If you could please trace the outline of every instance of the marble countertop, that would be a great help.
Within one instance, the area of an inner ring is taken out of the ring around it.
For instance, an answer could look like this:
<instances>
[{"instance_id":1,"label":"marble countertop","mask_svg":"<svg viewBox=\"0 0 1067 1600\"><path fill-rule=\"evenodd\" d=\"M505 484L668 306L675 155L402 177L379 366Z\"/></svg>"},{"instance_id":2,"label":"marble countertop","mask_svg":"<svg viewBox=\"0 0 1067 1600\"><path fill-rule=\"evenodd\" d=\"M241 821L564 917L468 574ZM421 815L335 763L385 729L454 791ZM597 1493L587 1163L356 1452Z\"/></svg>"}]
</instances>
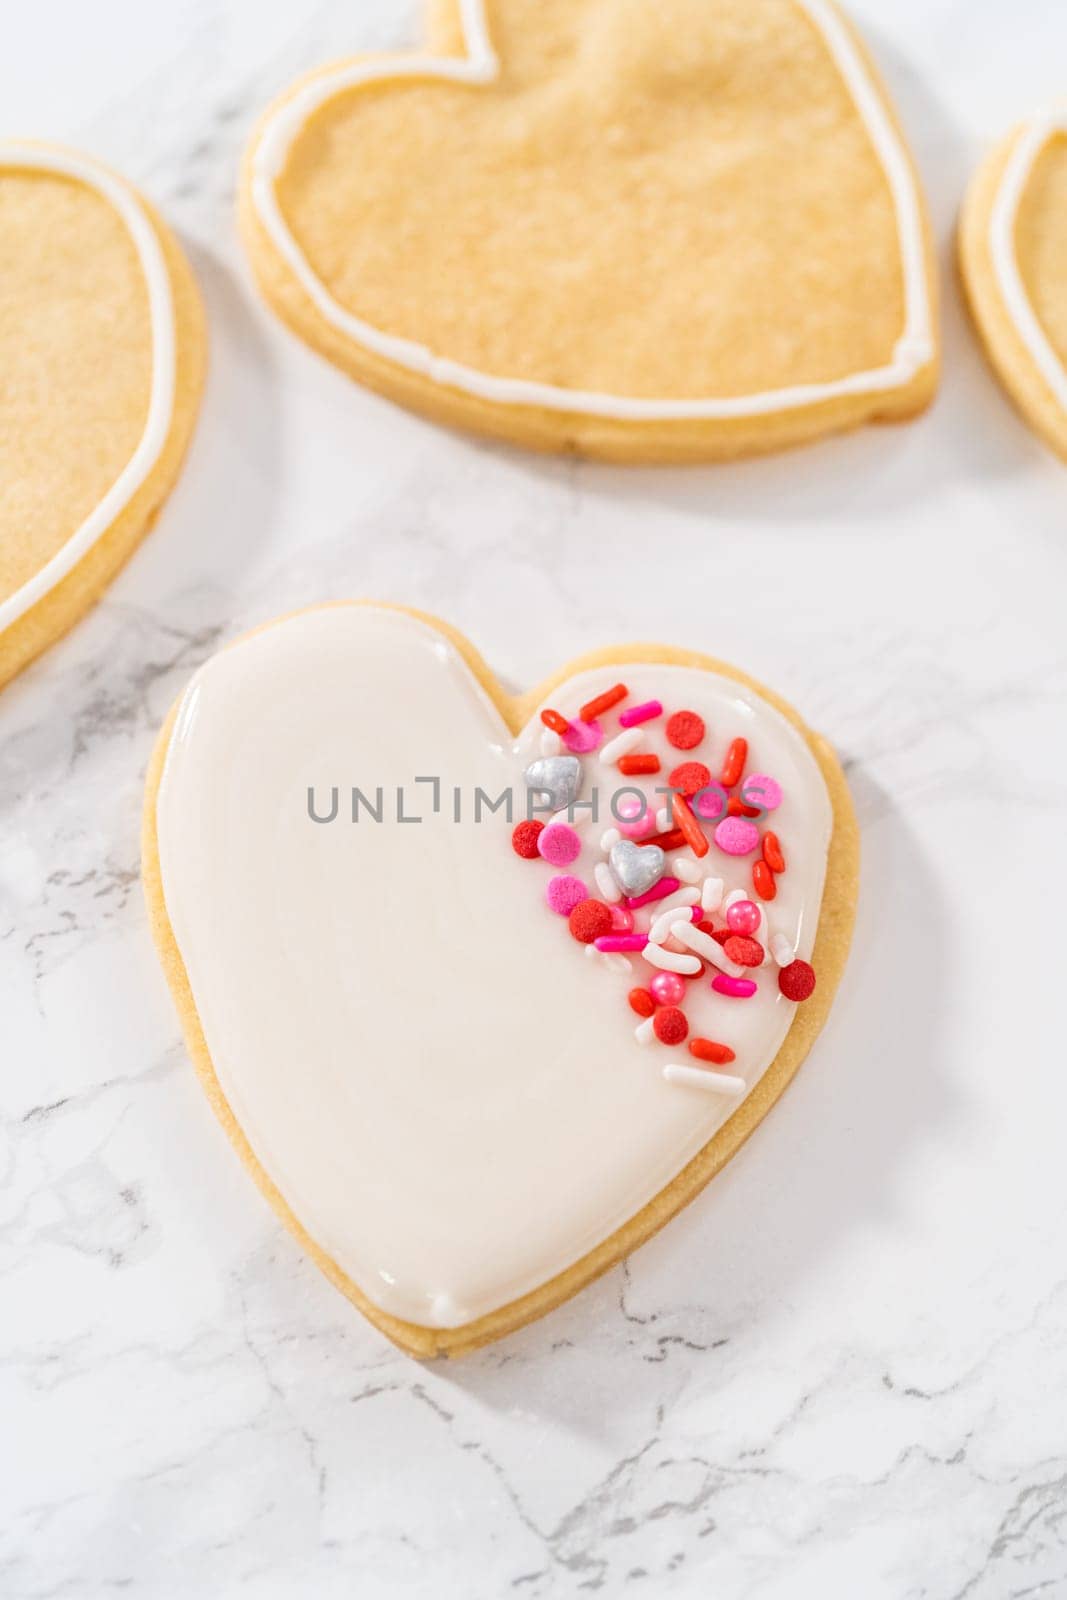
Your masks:
<instances>
[{"instance_id":1,"label":"marble countertop","mask_svg":"<svg viewBox=\"0 0 1067 1600\"><path fill-rule=\"evenodd\" d=\"M531 457L440 431L360 391L278 328L253 295L232 222L235 163L257 110L297 72L350 50L414 38L415 5L394 0L178 0L163 9L129 0L39 0L10 21L0 74L5 131L67 139L118 165L160 204L187 242L209 306L213 351L204 415L184 477L154 532L96 612L3 694L0 716L0 1589L6 1600L186 1597L541 1597L592 1592L772 1600L986 1600L1067 1592L1067 1084L1056 998L1065 858L1067 473L1022 426L987 372L958 304L949 241L963 185L987 141L1063 87L1067 13L1040 0L852 0L892 88L927 182L943 260L947 371L938 405L924 420L729 469L627 471ZM137 873L141 780L158 723L195 664L246 625L307 602L359 591L449 616L515 685L598 643L655 636L715 652L781 688L844 753L863 829L866 869L855 949L835 1014L797 1083L748 1147L691 1209L633 1259L545 1321L463 1363L422 1368L394 1351L331 1289L260 1200L207 1108L187 1059L149 937ZM666 582L636 581L650 550Z\"/></svg>"}]
</instances>

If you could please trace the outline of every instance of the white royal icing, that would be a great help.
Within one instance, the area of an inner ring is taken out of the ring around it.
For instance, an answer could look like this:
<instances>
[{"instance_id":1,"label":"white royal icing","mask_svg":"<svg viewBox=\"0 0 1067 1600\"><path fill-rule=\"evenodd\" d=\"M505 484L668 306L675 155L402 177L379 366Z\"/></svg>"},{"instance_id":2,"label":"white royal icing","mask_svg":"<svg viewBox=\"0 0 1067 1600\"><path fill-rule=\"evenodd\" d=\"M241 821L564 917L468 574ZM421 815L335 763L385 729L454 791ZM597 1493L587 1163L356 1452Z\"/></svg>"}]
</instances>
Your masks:
<instances>
[{"instance_id":1,"label":"white royal icing","mask_svg":"<svg viewBox=\"0 0 1067 1600\"><path fill-rule=\"evenodd\" d=\"M1052 138L1067 131L1067 111L1038 117L1022 129L1013 147L999 185L990 217L989 241L993 266L1004 306L1038 370L1061 407L1067 412L1067 372L1040 323L1022 278L1016 248L1016 227L1019 208L1037 159Z\"/></svg>"},{"instance_id":2,"label":"white royal icing","mask_svg":"<svg viewBox=\"0 0 1067 1600\"><path fill-rule=\"evenodd\" d=\"M390 55L350 63L315 78L267 117L252 155L251 199L274 245L319 312L331 325L370 351L435 382L495 403L533 406L632 421L719 419L758 415L812 405L843 396L889 390L908 384L935 355L922 214L916 182L907 154L849 31L827 0L795 0L821 34L860 115L891 190L904 272L905 325L888 364L827 382L801 384L743 396L694 399L645 398L574 389L483 372L440 355L416 341L381 330L346 309L331 294L311 266L281 212L275 189L293 144L310 116L333 95L367 84L403 78L432 78L466 84L487 84L496 78L500 67L489 36L484 0L460 0L466 56Z\"/></svg>"},{"instance_id":3,"label":"white royal icing","mask_svg":"<svg viewBox=\"0 0 1067 1600\"><path fill-rule=\"evenodd\" d=\"M164 450L173 417L176 370L176 337L173 298L165 257L151 220L133 190L89 158L67 150L16 141L0 142L0 167L57 174L75 180L96 191L120 217L132 240L146 285L152 340L152 373L147 414L138 445L118 477L85 520L46 563L0 605L0 632L8 628L62 582L105 534L144 483Z\"/></svg>"},{"instance_id":4,"label":"white royal icing","mask_svg":"<svg viewBox=\"0 0 1067 1600\"><path fill-rule=\"evenodd\" d=\"M667 1184L728 1118L742 1097L664 1080L664 1065L697 1066L686 1049L641 1042L626 993L655 974L638 953L621 960L590 959L543 897L554 868L516 856L504 811L472 819L475 786L494 799L511 784L522 816L524 768L541 753L537 717L514 739L454 646L430 626L390 609L341 605L288 618L228 648L198 672L182 700L156 801L164 900L219 1083L257 1158L309 1233L379 1308L424 1325L452 1326L475 1319L547 1281L614 1232ZM567 717L620 676L636 698L699 711L709 728L700 750L671 756L660 720L644 731L665 762L658 777L620 780L587 754L583 774L607 798L623 781L649 792L677 760L701 757L715 770L734 736L748 737L754 767L777 776L785 795L773 822L788 857L773 906L775 926L805 958L814 944L833 815L825 783L806 741L777 711L733 680L686 667L639 664L580 674L553 691L552 704ZM725 1000L702 978L685 1003L692 1029L737 1051L728 1073L750 1089L775 1056L795 1014L768 962L753 1000ZM734 887L750 883L751 858L728 858L713 847L705 861ZM575 872L592 886L592 864L601 860L600 827L586 827ZM350 821L352 785L375 804L381 786L384 821ZM324 817L338 788L337 820L317 824L308 817L308 785ZM397 822L396 788L404 787L404 813L424 822ZM454 822L454 786L461 787L463 822Z\"/></svg>"}]
</instances>

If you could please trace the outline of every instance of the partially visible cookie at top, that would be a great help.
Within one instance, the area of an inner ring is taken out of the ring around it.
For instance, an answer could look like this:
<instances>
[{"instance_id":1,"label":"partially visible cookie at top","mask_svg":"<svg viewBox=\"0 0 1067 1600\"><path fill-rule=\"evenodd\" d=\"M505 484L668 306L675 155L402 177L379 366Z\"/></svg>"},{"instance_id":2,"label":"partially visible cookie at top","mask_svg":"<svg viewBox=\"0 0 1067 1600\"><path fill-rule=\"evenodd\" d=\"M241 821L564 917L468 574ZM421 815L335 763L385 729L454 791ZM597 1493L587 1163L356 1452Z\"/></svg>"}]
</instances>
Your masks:
<instances>
[{"instance_id":1,"label":"partially visible cookie at top","mask_svg":"<svg viewBox=\"0 0 1067 1600\"><path fill-rule=\"evenodd\" d=\"M148 203L125 181L81 153L33 142L0 141L0 686L58 637L95 601L146 532L177 476L200 402L206 347L203 313L192 273L174 237Z\"/></svg>"},{"instance_id":2,"label":"partially visible cookie at top","mask_svg":"<svg viewBox=\"0 0 1067 1600\"><path fill-rule=\"evenodd\" d=\"M297 333L364 384L435 419L532 446L624 460L723 459L774 449L863 422L912 416L930 401L938 378L938 336L929 235L921 191L893 111L860 40L828 0L449 0L436 0L424 53L354 57L300 81L266 112L247 153L240 205L243 234L264 297Z\"/></svg>"},{"instance_id":3,"label":"partially visible cookie at top","mask_svg":"<svg viewBox=\"0 0 1067 1600\"><path fill-rule=\"evenodd\" d=\"M963 208L959 232L959 256L963 280L977 327L995 370L1026 420L1061 456L1067 459L1067 112L1040 116L1015 129L987 158L974 177Z\"/></svg>"}]
</instances>

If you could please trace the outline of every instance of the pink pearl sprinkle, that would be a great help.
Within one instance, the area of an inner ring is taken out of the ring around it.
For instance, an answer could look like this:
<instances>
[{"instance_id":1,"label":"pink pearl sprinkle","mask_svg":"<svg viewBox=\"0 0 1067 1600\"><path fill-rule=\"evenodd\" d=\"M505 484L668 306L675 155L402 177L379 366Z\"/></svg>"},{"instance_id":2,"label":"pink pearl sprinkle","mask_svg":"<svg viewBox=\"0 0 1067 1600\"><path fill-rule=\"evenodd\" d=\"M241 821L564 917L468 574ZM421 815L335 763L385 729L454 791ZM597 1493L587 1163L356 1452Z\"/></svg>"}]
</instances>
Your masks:
<instances>
[{"instance_id":1,"label":"pink pearl sprinkle","mask_svg":"<svg viewBox=\"0 0 1067 1600\"><path fill-rule=\"evenodd\" d=\"M640 896L626 898L626 905L630 910L635 910L643 906L667 897L680 887L680 881L676 878L663 876L655 886Z\"/></svg>"},{"instance_id":2,"label":"pink pearl sprinkle","mask_svg":"<svg viewBox=\"0 0 1067 1600\"><path fill-rule=\"evenodd\" d=\"M627 728L637 725L661 716L664 708L659 700L652 700L628 709L619 715L620 726Z\"/></svg>"},{"instance_id":3,"label":"pink pearl sprinkle","mask_svg":"<svg viewBox=\"0 0 1067 1600\"><path fill-rule=\"evenodd\" d=\"M650 810L643 815L630 821L621 821L617 823L619 831L625 838L639 839L656 830L657 824L654 812Z\"/></svg>"},{"instance_id":4,"label":"pink pearl sprinkle","mask_svg":"<svg viewBox=\"0 0 1067 1600\"><path fill-rule=\"evenodd\" d=\"M594 942L597 950L607 953L614 953L635 952L643 950L648 943L647 935L639 934L630 934L626 935L606 935L598 937Z\"/></svg>"},{"instance_id":5,"label":"pink pearl sprinkle","mask_svg":"<svg viewBox=\"0 0 1067 1600\"><path fill-rule=\"evenodd\" d=\"M714 839L719 848L730 855L739 856L748 854L757 848L760 842L760 832L751 821L742 817L727 817L717 825L714 831Z\"/></svg>"},{"instance_id":6,"label":"pink pearl sprinkle","mask_svg":"<svg viewBox=\"0 0 1067 1600\"><path fill-rule=\"evenodd\" d=\"M576 877L568 875L559 875L551 879L546 888L546 900L552 911L567 917L577 904L589 897L586 885Z\"/></svg>"},{"instance_id":7,"label":"pink pearl sprinkle","mask_svg":"<svg viewBox=\"0 0 1067 1600\"><path fill-rule=\"evenodd\" d=\"M649 982L649 989L654 999L661 1005L677 1005L684 999L686 988L685 980L677 974L665 971L658 971Z\"/></svg>"},{"instance_id":8,"label":"pink pearl sprinkle","mask_svg":"<svg viewBox=\"0 0 1067 1600\"><path fill-rule=\"evenodd\" d=\"M760 807L765 811L772 811L778 808L782 802L783 794L781 787L775 779L765 774L751 774L744 779L740 793L742 801L746 804Z\"/></svg>"},{"instance_id":9,"label":"pink pearl sprinkle","mask_svg":"<svg viewBox=\"0 0 1067 1600\"><path fill-rule=\"evenodd\" d=\"M731 932L743 935L753 935L758 929L762 919L760 908L751 900L744 899L734 902L726 911L726 921Z\"/></svg>"},{"instance_id":10,"label":"pink pearl sprinkle","mask_svg":"<svg viewBox=\"0 0 1067 1600\"><path fill-rule=\"evenodd\" d=\"M633 931L634 921L633 913L625 907L619 904L609 906L612 918L612 925L614 930L621 933L627 933Z\"/></svg>"},{"instance_id":11,"label":"pink pearl sprinkle","mask_svg":"<svg viewBox=\"0 0 1067 1600\"><path fill-rule=\"evenodd\" d=\"M538 851L542 858L554 866L565 866L574 861L581 852L581 841L577 832L567 824L553 823L542 830L538 837L537 845Z\"/></svg>"},{"instance_id":12,"label":"pink pearl sprinkle","mask_svg":"<svg viewBox=\"0 0 1067 1600\"><path fill-rule=\"evenodd\" d=\"M741 998L749 998L757 993L757 984L751 980L731 977L724 974L717 974L712 980L711 987L718 993L732 997Z\"/></svg>"},{"instance_id":13,"label":"pink pearl sprinkle","mask_svg":"<svg viewBox=\"0 0 1067 1600\"><path fill-rule=\"evenodd\" d=\"M643 819L647 814L647 804L643 796L631 793L621 795L614 809L619 820L634 820Z\"/></svg>"},{"instance_id":14,"label":"pink pearl sprinkle","mask_svg":"<svg viewBox=\"0 0 1067 1600\"><path fill-rule=\"evenodd\" d=\"M567 749L573 753L586 753L596 749L602 741L603 733L599 723L595 720L587 723L577 719L569 723L567 731L563 736L563 741Z\"/></svg>"}]
</instances>

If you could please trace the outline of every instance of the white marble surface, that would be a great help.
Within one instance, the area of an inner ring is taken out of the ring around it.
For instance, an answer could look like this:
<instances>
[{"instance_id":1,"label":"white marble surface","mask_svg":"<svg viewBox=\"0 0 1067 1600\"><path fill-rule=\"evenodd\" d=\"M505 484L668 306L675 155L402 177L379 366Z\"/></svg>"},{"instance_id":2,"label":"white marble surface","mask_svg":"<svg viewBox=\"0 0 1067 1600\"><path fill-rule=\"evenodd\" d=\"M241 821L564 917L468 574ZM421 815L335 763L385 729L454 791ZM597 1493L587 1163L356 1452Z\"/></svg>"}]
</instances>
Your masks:
<instances>
[{"instance_id":1,"label":"white marble surface","mask_svg":"<svg viewBox=\"0 0 1067 1600\"><path fill-rule=\"evenodd\" d=\"M1067 13L1043 0L856 0L927 178L945 267L947 374L938 406L924 421L733 469L629 472L531 458L444 433L360 392L281 332L253 298L232 222L235 163L257 108L294 73L343 52L414 36L415 6L380 0L177 0L165 8L128 0L40 0L9 15L0 67L3 131L66 138L118 164L159 201L188 243L211 310L213 365L205 412L184 480L150 539L96 613L3 695L0 707L0 1591L6 1599L209 1596L538 1597L590 1592L780 1600L985 1600L1067 1592L1067 1294L1060 896L1064 870L1067 475L1018 422L984 368L960 310L947 245L963 182L987 139L1063 87ZM451 617L516 684L593 643L652 635L715 651L784 689L846 756L864 832L865 876L856 947L836 1014L795 1087L743 1154L693 1207L634 1260L546 1321L459 1366L422 1369L390 1349L300 1256L235 1161L193 1078L151 947L137 878L140 783L157 724L195 663L246 624L307 601L358 591L408 601Z\"/></svg>"}]
</instances>

